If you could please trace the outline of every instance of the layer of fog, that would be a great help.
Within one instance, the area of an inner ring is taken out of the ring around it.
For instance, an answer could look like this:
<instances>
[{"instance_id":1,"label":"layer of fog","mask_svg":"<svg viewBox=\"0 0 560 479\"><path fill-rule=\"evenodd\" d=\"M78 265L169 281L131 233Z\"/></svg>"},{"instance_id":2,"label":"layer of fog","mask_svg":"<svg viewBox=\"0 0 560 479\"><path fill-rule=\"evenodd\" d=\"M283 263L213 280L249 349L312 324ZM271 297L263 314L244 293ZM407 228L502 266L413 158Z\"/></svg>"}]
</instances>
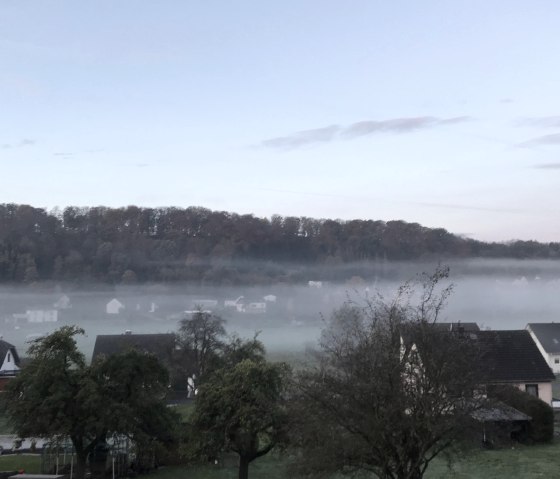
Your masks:
<instances>
[{"instance_id":1,"label":"layer of fog","mask_svg":"<svg viewBox=\"0 0 560 479\"><path fill-rule=\"evenodd\" d=\"M49 332L65 324L77 324L85 329L87 335L79 339L79 346L89 360L97 334L122 334L127 330L137 333L176 332L185 311L192 310L199 304L225 318L228 333L249 337L258 332L270 352L298 352L315 343L327 317L347 300L361 301L366 298L372 298L379 292L389 299L402 282L414 278L423 271L432 272L437 265L430 263L385 263L382 269L364 277L355 275L340 283L330 283L319 277L310 277L298 286L283 284L260 286L203 287L182 284L164 285L119 286L93 285L89 288L70 284L0 288L0 333L5 340L15 345L23 356L29 339ZM515 261L478 260L452 262L450 281L455 285L442 316L443 321L477 322L482 328L501 329L521 329L531 322L548 322L560 320L560 261ZM266 302L266 313L237 312L234 308L224 308L224 300L233 301L240 296L258 302L265 296L275 296L275 301ZM64 295L70 304L57 310L57 322L29 322L24 318L27 311L52 310ZM106 304L115 297L125 306L118 315L106 314Z\"/></svg>"}]
</instances>

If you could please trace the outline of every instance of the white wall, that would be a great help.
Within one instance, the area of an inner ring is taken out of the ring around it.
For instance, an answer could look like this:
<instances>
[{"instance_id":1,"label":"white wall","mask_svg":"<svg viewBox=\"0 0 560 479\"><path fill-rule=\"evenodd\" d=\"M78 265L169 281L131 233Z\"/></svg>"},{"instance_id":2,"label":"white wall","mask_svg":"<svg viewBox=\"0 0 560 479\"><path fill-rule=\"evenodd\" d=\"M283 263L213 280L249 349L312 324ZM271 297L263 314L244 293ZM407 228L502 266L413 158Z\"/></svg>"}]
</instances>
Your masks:
<instances>
[{"instance_id":1,"label":"white wall","mask_svg":"<svg viewBox=\"0 0 560 479\"><path fill-rule=\"evenodd\" d=\"M15 362L14 357L12 351L9 351L6 355L3 362L1 368L0 366L0 371L12 371L21 369L15 364Z\"/></svg>"},{"instance_id":2,"label":"white wall","mask_svg":"<svg viewBox=\"0 0 560 479\"><path fill-rule=\"evenodd\" d=\"M527 384L538 384L538 390L539 398L548 404L552 406L552 384L549 382L543 382L539 383L531 382L527 383L523 382L525 383L520 383L514 384L514 386L525 392Z\"/></svg>"}]
</instances>

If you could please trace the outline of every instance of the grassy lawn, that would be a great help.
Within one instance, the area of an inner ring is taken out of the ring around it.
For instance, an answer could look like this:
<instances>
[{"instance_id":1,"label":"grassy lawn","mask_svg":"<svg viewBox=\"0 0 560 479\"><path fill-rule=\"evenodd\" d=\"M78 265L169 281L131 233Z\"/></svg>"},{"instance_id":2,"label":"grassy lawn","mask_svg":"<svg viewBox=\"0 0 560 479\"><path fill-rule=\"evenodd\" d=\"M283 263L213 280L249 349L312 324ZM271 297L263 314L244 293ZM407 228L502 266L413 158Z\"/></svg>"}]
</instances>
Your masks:
<instances>
[{"instance_id":1,"label":"grassy lawn","mask_svg":"<svg viewBox=\"0 0 560 479\"><path fill-rule=\"evenodd\" d=\"M517 446L513 449L487 450L475 450L463 458L453 461L450 469L444 459L436 460L427 472L426 477L430 479L441 479L449 477L460 479L474 478L495 479L501 479L517 477L527 478L558 477L560 469L560 441L554 444L538 446Z\"/></svg>"},{"instance_id":2,"label":"grassy lawn","mask_svg":"<svg viewBox=\"0 0 560 479\"><path fill-rule=\"evenodd\" d=\"M558 477L560 468L560 442L551 445L527 447L518 446L513 449L487 450L476 450L461 458L453 460L449 465L445 459L436 459L426 473L426 479L442 479L446 478L467 479L475 478L488 479L508 479L516 477L529 478L547 478ZM228 467L209 466L201 467L173 466L161 468L152 474L140 476L149 479L236 479L237 471L232 459ZM250 479L283 479L289 476L286 466L286 461L273 454L255 461L250 469ZM41 459L39 455L14 454L0 456L0 470L24 470L29 473L39 473Z\"/></svg>"},{"instance_id":3,"label":"grassy lawn","mask_svg":"<svg viewBox=\"0 0 560 479\"><path fill-rule=\"evenodd\" d=\"M445 458L438 458L431 464L425 476L426 479L442 479L446 478L467 479L509 479L518 477L525 478L550 478L559 476L560 466L560 442L551 445L539 446L517 446L513 449L485 450L476 450L463 457L454 460L449 464ZM228 467L197 467L175 466L161 468L156 472L143 477L147 479L181 479L185 478L194 479L234 479L238 476L235 465ZM250 469L250 479L277 479L289 477L285 461L275 456L269 456L255 461Z\"/></svg>"},{"instance_id":4,"label":"grassy lawn","mask_svg":"<svg viewBox=\"0 0 560 479\"><path fill-rule=\"evenodd\" d=\"M41 455L19 454L14 454L12 455L4 455L0 456L0 470L3 471L23 470L27 473L33 473L37 474L41 472Z\"/></svg>"}]
</instances>

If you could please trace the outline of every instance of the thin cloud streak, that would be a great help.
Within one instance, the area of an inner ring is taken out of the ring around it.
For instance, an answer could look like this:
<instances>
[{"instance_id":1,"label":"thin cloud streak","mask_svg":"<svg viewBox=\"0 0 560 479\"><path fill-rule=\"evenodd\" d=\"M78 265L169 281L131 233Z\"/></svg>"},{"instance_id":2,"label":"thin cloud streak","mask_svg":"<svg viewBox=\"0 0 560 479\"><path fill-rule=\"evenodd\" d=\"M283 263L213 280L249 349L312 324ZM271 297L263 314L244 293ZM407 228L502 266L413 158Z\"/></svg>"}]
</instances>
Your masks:
<instances>
[{"instance_id":1,"label":"thin cloud streak","mask_svg":"<svg viewBox=\"0 0 560 479\"><path fill-rule=\"evenodd\" d=\"M14 144L3 144L2 147L3 149L20 148L36 145L36 141L31 139L25 138L20 141Z\"/></svg>"},{"instance_id":2,"label":"thin cloud streak","mask_svg":"<svg viewBox=\"0 0 560 479\"><path fill-rule=\"evenodd\" d=\"M293 149L307 146L319 143L324 143L339 139L351 139L379 133L386 133L397 134L410 133L421 129L425 129L440 126L451 125L470 121L471 117L463 116L448 118L441 118L429 116L421 117L404 117L378 121L372 120L357 122L345 127L334 125L316 129L300 131L288 136L274 138L263 141L260 145L266 148L281 149Z\"/></svg>"},{"instance_id":3,"label":"thin cloud streak","mask_svg":"<svg viewBox=\"0 0 560 479\"><path fill-rule=\"evenodd\" d=\"M522 213L522 209L500 208L447 203L438 203L401 200L393 198L377 197L357 195L345 195L329 193L324 193L308 191L300 191L261 187L253 187L254 190L266 191L285 194L310 196L329 197L344 199L355 201L357 200L362 201L381 201L392 204L407 204L430 208L452 209L476 211L495 213Z\"/></svg>"},{"instance_id":4,"label":"thin cloud streak","mask_svg":"<svg viewBox=\"0 0 560 479\"><path fill-rule=\"evenodd\" d=\"M289 136L273 138L262 142L262 146L269 148L284 149L290 149L302 147L316 143L322 143L331 141L341 128L337 125L332 125L327 127L301 131Z\"/></svg>"},{"instance_id":5,"label":"thin cloud streak","mask_svg":"<svg viewBox=\"0 0 560 479\"><path fill-rule=\"evenodd\" d=\"M519 120L517 124L520 126L528 126L550 128L560 128L560 116L549 116L545 117L540 117L526 118Z\"/></svg>"},{"instance_id":6,"label":"thin cloud streak","mask_svg":"<svg viewBox=\"0 0 560 479\"><path fill-rule=\"evenodd\" d=\"M455 209L464 210L479 211L499 213L521 213L522 211L518 209L500 208L484 207L480 207L467 205L455 204L436 203L420 202L415 203L415 204L428 207L435 208Z\"/></svg>"},{"instance_id":7,"label":"thin cloud streak","mask_svg":"<svg viewBox=\"0 0 560 479\"><path fill-rule=\"evenodd\" d=\"M560 163L544 163L542 164L533 165L535 166L533 168L537 169L556 170L556 169L560 170Z\"/></svg>"},{"instance_id":8,"label":"thin cloud streak","mask_svg":"<svg viewBox=\"0 0 560 479\"><path fill-rule=\"evenodd\" d=\"M522 147L529 148L537 146L556 145L560 145L560 132L555 134L545 135L527 141L519 144L516 146Z\"/></svg>"}]
</instances>

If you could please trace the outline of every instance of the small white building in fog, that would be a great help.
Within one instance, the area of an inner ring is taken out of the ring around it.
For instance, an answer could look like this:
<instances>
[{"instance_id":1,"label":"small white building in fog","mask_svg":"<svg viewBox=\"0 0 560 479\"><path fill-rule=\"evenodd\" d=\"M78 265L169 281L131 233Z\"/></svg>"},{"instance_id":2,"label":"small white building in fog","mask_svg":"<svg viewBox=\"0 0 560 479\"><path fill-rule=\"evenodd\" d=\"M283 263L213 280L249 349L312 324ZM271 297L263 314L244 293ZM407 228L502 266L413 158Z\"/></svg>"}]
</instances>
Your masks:
<instances>
[{"instance_id":1,"label":"small white building in fog","mask_svg":"<svg viewBox=\"0 0 560 479\"><path fill-rule=\"evenodd\" d=\"M26 310L27 321L30 323L58 322L58 310L55 309L51 310Z\"/></svg>"},{"instance_id":2,"label":"small white building in fog","mask_svg":"<svg viewBox=\"0 0 560 479\"><path fill-rule=\"evenodd\" d=\"M106 304L106 313L110 315L116 315L120 314L121 310L125 309L125 305L123 304L115 298L114 298Z\"/></svg>"}]
</instances>

